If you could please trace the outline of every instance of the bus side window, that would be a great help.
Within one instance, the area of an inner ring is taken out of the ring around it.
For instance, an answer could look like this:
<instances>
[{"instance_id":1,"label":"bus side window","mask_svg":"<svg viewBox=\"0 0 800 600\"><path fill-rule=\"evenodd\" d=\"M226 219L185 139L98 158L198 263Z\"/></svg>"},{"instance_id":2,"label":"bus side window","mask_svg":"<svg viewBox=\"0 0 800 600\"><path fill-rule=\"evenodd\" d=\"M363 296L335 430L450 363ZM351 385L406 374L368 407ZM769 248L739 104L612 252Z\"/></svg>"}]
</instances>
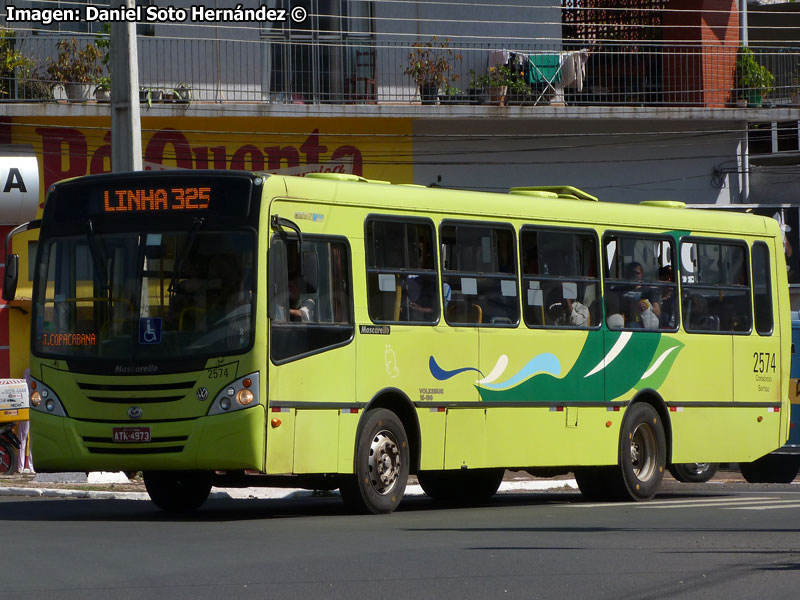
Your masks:
<instances>
[{"instance_id":1,"label":"bus side window","mask_svg":"<svg viewBox=\"0 0 800 600\"><path fill-rule=\"evenodd\" d=\"M367 263L367 282L369 315L373 322L398 322L414 324L435 324L439 319L438 277L435 261L435 236L433 223L428 219L376 217L367 219L365 240Z\"/></svg>"},{"instance_id":2,"label":"bus side window","mask_svg":"<svg viewBox=\"0 0 800 600\"><path fill-rule=\"evenodd\" d=\"M270 249L269 304L271 339L270 350L272 360L277 363L284 362L348 343L354 336L349 247L341 238L304 235L302 249L298 249L298 242L292 238L285 242L275 235Z\"/></svg>"},{"instance_id":3,"label":"bus side window","mask_svg":"<svg viewBox=\"0 0 800 600\"><path fill-rule=\"evenodd\" d=\"M673 241L668 237L634 234L627 235L605 234L604 243L606 261L605 266L606 326L612 329L631 329L665 331L676 331L678 327L678 286L673 263L675 254Z\"/></svg>"},{"instance_id":4,"label":"bus side window","mask_svg":"<svg viewBox=\"0 0 800 600\"><path fill-rule=\"evenodd\" d=\"M597 257L597 239L594 232L581 230L525 227L520 234L520 244L523 268L523 302L525 323L530 327L548 327L591 328L599 325L601 315Z\"/></svg>"},{"instance_id":5,"label":"bus side window","mask_svg":"<svg viewBox=\"0 0 800 600\"><path fill-rule=\"evenodd\" d=\"M445 317L448 323L454 325L474 325L504 327L515 326L519 321L519 299L514 231L510 225L455 221L444 221L441 227L442 259L445 266L442 271L442 290L446 303Z\"/></svg>"},{"instance_id":6,"label":"bus side window","mask_svg":"<svg viewBox=\"0 0 800 600\"><path fill-rule=\"evenodd\" d=\"M752 249L752 266L755 319L756 331L761 335L770 335L773 330L773 320L769 248L764 242L755 242Z\"/></svg>"},{"instance_id":7,"label":"bus side window","mask_svg":"<svg viewBox=\"0 0 800 600\"><path fill-rule=\"evenodd\" d=\"M743 242L733 240L725 241L689 238L682 241L681 246L682 311L684 328L689 332L748 333L751 328L751 296L748 273L747 249ZM754 262L756 250L754 245Z\"/></svg>"}]
</instances>

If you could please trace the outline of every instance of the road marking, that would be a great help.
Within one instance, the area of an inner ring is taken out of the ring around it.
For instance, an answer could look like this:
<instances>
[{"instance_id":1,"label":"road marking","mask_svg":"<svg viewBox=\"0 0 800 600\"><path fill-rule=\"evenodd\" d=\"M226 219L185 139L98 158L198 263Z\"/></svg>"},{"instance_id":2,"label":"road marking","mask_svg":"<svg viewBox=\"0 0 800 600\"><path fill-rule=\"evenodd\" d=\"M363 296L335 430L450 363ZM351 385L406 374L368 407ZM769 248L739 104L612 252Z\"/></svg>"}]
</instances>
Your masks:
<instances>
[{"instance_id":1,"label":"road marking","mask_svg":"<svg viewBox=\"0 0 800 600\"><path fill-rule=\"evenodd\" d=\"M785 502L787 503L796 501L790 500L762 499L748 499L736 498L734 499L721 499L714 501L704 501L686 502L679 504L667 505L659 503L641 504L636 506L640 508L646 508L649 506L655 509L671 509L720 507L727 509L737 508L741 509L754 508L759 505ZM741 506L731 507L732 504L740 505L745 504L749 506Z\"/></svg>"},{"instance_id":2,"label":"road marking","mask_svg":"<svg viewBox=\"0 0 800 600\"><path fill-rule=\"evenodd\" d=\"M778 501L775 505L747 506L740 506L732 507L734 506L725 507L724 510L769 510L791 508L800 508L800 504L789 500Z\"/></svg>"},{"instance_id":3,"label":"road marking","mask_svg":"<svg viewBox=\"0 0 800 600\"><path fill-rule=\"evenodd\" d=\"M625 506L638 508L655 507L661 507L665 508L674 507L679 508L685 506L696 506L723 505L729 503L754 502L763 502L774 501L774 498L766 497L735 497L731 498L691 498L676 500L654 500L642 503L623 502L574 504L566 505L573 507L595 508L596 507L616 507Z\"/></svg>"}]
</instances>

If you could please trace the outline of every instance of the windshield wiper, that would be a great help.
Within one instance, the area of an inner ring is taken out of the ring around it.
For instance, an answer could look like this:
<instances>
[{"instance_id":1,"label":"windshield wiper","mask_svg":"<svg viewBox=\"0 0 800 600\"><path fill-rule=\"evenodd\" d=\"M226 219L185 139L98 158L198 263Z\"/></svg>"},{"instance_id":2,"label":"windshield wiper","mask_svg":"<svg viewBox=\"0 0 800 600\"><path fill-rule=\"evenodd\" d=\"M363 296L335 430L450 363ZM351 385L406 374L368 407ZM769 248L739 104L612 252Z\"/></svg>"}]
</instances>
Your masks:
<instances>
[{"instance_id":1,"label":"windshield wiper","mask_svg":"<svg viewBox=\"0 0 800 600\"><path fill-rule=\"evenodd\" d=\"M93 228L93 223L90 218L87 222L87 239L89 243L89 248L96 272L105 293L108 293L109 286L106 269L107 259L101 245L97 242L96 235Z\"/></svg>"},{"instance_id":2,"label":"windshield wiper","mask_svg":"<svg viewBox=\"0 0 800 600\"><path fill-rule=\"evenodd\" d=\"M205 222L205 218L200 217L194 219L192 228L189 232L180 253L176 258L171 279L168 288L168 292L170 296L174 295L176 291L175 286L182 273L183 266L193 246L194 242L199 230Z\"/></svg>"}]
</instances>

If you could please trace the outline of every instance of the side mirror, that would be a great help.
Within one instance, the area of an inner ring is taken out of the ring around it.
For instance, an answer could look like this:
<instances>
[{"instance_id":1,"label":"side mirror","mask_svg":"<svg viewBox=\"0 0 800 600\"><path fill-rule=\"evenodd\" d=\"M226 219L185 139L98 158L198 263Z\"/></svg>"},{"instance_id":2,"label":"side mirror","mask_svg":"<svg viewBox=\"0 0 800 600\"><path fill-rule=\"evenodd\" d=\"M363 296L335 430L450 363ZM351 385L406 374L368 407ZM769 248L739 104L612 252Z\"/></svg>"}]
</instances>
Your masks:
<instances>
[{"instance_id":1,"label":"side mirror","mask_svg":"<svg viewBox=\"0 0 800 600\"><path fill-rule=\"evenodd\" d=\"M7 256L5 267L2 296L5 301L12 301L15 297L18 279L19 256L16 254L12 254Z\"/></svg>"}]
</instances>

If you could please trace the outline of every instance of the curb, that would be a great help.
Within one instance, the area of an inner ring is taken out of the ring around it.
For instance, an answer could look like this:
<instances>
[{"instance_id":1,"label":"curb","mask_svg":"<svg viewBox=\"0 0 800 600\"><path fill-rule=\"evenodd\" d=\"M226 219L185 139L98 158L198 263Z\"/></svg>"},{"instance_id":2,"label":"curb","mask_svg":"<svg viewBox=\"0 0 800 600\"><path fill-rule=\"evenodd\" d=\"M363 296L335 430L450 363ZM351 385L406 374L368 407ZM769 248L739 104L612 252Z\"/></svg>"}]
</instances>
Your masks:
<instances>
[{"instance_id":1,"label":"curb","mask_svg":"<svg viewBox=\"0 0 800 600\"><path fill-rule=\"evenodd\" d=\"M0 496L90 499L115 500L150 500L146 492L100 491L46 488L0 487ZM323 492L294 488L218 488L211 492L209 499L282 499L338 496L338 491ZM519 481L502 482L497 494L503 494L566 488L577 489L577 484L573 478L563 480ZM420 485L408 485L404 496L416 497L425 495Z\"/></svg>"}]
</instances>

